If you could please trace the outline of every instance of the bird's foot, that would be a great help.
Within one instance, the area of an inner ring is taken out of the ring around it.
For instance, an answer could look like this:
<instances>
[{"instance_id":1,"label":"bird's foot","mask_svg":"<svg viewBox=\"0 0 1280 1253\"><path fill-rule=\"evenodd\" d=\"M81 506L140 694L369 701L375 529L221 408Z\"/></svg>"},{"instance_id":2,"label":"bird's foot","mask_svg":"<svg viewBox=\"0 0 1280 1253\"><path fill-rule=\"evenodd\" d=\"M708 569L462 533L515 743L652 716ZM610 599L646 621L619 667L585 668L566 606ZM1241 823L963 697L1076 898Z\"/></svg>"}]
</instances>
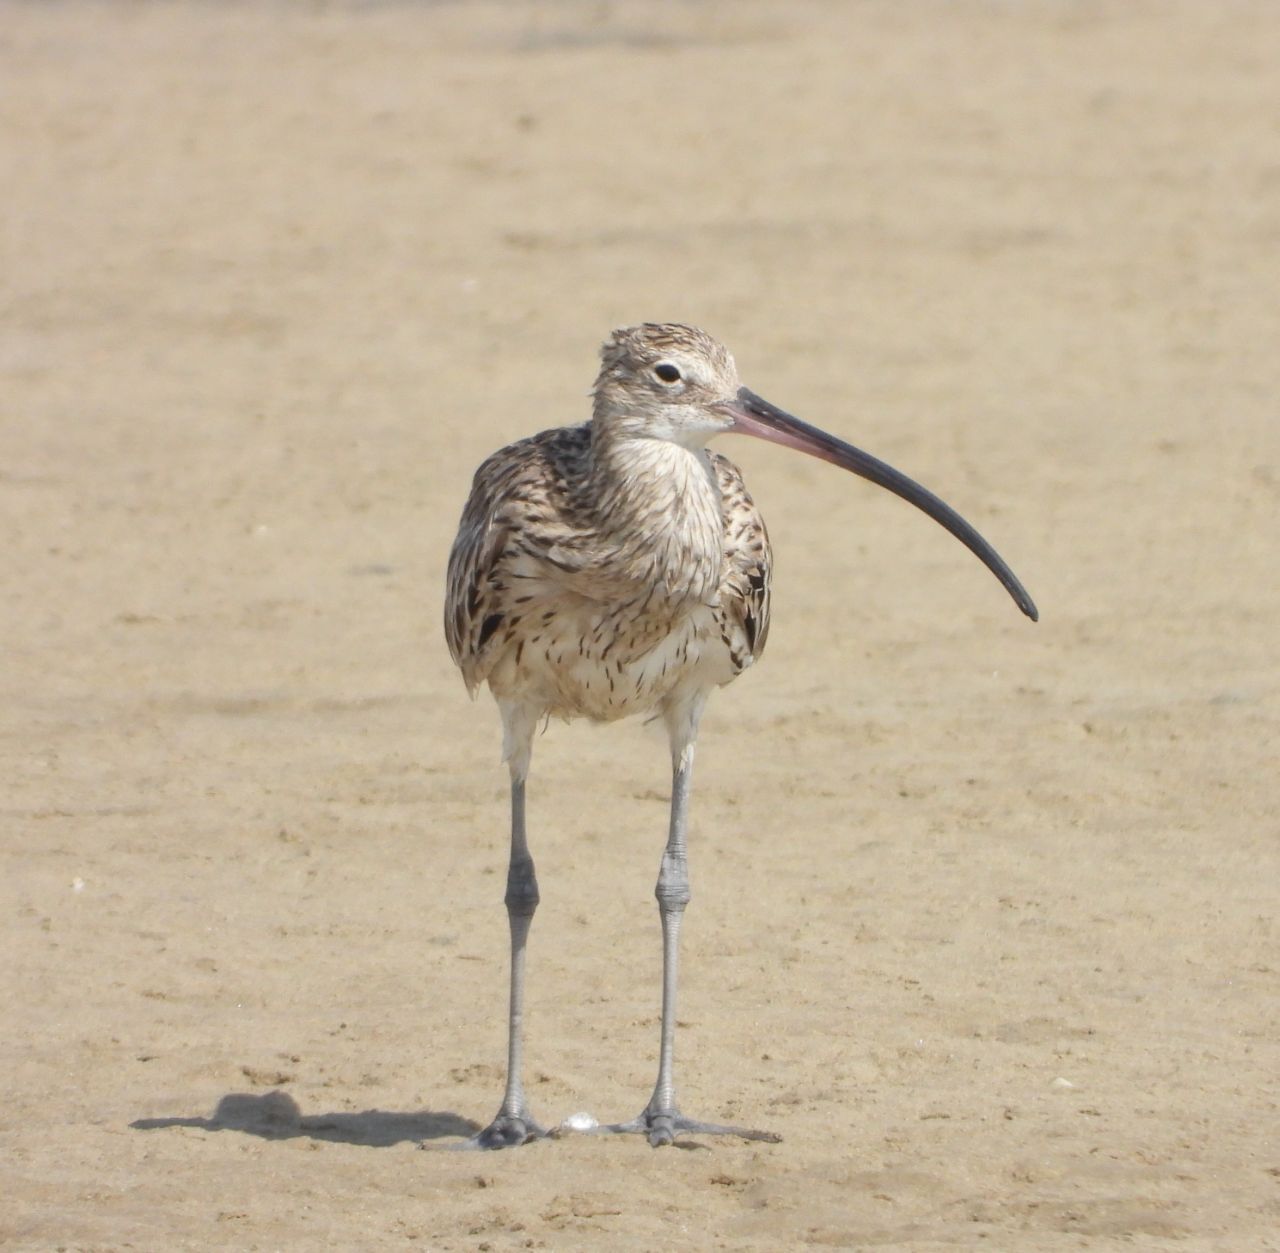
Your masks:
<instances>
[{"instance_id":1,"label":"bird's foot","mask_svg":"<svg viewBox=\"0 0 1280 1253\"><path fill-rule=\"evenodd\" d=\"M777 1133L737 1126L703 1122L686 1117L677 1110L657 1110L649 1108L628 1122L599 1126L598 1133L619 1134L643 1134L654 1148L673 1144L679 1134L728 1135L751 1141L778 1143L783 1138Z\"/></svg>"},{"instance_id":2,"label":"bird's foot","mask_svg":"<svg viewBox=\"0 0 1280 1253\"><path fill-rule=\"evenodd\" d=\"M548 1136L550 1133L525 1112L515 1114L501 1111L488 1126L456 1147L465 1150L493 1150L517 1147Z\"/></svg>"}]
</instances>

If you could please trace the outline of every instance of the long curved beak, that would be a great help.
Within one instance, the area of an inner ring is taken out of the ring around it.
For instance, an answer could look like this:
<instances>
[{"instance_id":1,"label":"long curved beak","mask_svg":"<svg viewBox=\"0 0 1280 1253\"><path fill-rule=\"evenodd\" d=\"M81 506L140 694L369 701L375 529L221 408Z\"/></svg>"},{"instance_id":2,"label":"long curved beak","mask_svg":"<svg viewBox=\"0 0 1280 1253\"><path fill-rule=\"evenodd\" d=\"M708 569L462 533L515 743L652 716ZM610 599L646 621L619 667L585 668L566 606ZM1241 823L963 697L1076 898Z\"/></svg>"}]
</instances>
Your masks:
<instances>
[{"instance_id":1,"label":"long curved beak","mask_svg":"<svg viewBox=\"0 0 1280 1253\"><path fill-rule=\"evenodd\" d=\"M733 431L757 437L803 452L852 472L885 488L919 508L939 523L975 554L999 580L1022 611L1033 621L1038 621L1038 611L1031 597L1005 562L975 528L938 497L916 482L879 459L779 409L743 386L737 393L737 399L722 406L723 411L734 419Z\"/></svg>"}]
</instances>

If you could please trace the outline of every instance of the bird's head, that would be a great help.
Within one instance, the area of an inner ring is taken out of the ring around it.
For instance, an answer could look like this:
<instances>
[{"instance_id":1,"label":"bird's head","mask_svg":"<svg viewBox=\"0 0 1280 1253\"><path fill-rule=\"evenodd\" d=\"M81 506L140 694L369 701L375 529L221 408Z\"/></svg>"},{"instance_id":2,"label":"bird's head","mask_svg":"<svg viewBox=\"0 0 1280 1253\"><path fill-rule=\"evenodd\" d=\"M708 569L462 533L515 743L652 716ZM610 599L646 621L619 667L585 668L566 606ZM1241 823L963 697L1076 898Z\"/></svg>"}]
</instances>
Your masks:
<instances>
[{"instance_id":1,"label":"bird's head","mask_svg":"<svg viewBox=\"0 0 1280 1253\"><path fill-rule=\"evenodd\" d=\"M1034 621L1038 616L1034 602L1006 564L984 538L945 502L899 471L858 448L787 413L741 385L733 358L720 343L699 329L679 323L645 324L615 331L601 349L602 364L594 390L593 438L665 440L698 451L714 435L727 432L749 435L820 458L878 484L910 502L937 521L974 552L998 578L1023 612Z\"/></svg>"},{"instance_id":2,"label":"bird's head","mask_svg":"<svg viewBox=\"0 0 1280 1253\"><path fill-rule=\"evenodd\" d=\"M735 419L722 407L735 398L741 386L733 359L723 345L698 328L678 323L647 324L616 330L601 348L602 365L594 387L594 424L612 437L664 440L699 449L711 436L733 429Z\"/></svg>"}]
</instances>

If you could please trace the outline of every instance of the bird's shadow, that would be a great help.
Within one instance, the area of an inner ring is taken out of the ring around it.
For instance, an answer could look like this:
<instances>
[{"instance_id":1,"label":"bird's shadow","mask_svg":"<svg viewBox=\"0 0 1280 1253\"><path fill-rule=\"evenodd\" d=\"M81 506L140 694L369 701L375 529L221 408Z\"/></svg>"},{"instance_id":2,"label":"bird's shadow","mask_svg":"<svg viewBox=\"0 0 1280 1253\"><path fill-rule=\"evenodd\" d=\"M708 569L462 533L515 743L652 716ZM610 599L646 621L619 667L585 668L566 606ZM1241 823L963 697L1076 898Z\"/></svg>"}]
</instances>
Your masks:
<instances>
[{"instance_id":1,"label":"bird's shadow","mask_svg":"<svg viewBox=\"0 0 1280 1253\"><path fill-rule=\"evenodd\" d=\"M222 1097L210 1117L139 1118L129 1125L135 1130L155 1130L174 1127L190 1127L213 1131L230 1130L274 1140L304 1137L315 1140L386 1148L405 1141L420 1142L447 1137L470 1137L480 1130L480 1124L452 1112L425 1110L409 1114L373 1109L358 1112L304 1115L295 1100L287 1092L277 1090L262 1094L230 1093Z\"/></svg>"}]
</instances>

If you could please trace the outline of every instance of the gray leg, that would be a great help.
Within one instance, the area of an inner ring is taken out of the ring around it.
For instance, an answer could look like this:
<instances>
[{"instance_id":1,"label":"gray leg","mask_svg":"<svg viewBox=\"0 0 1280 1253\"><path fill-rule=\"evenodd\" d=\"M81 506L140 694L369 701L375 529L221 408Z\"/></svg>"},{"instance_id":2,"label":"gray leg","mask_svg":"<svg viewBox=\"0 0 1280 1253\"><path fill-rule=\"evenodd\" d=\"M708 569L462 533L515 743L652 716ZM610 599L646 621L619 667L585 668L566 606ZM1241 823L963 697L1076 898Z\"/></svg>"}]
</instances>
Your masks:
<instances>
[{"instance_id":1,"label":"gray leg","mask_svg":"<svg viewBox=\"0 0 1280 1253\"><path fill-rule=\"evenodd\" d=\"M656 888L663 933L663 1002L659 1070L654 1092L644 1111L630 1122L601 1127L601 1132L644 1132L654 1148L671 1144L680 1132L733 1135L750 1140L777 1142L782 1138L774 1133L692 1120L681 1114L676 1103L674 1075L674 1043L676 1020L679 933L685 909L691 897L687 865L687 820L692 771L693 745L691 740L677 752L673 751L674 760L670 828Z\"/></svg>"},{"instance_id":2,"label":"gray leg","mask_svg":"<svg viewBox=\"0 0 1280 1253\"><path fill-rule=\"evenodd\" d=\"M522 1082L524 982L526 944L532 918L540 900L533 861L528 850L525 820L525 777L528 761L527 750L522 759L512 758L511 807L511 845L505 902L508 914L511 940L511 961L507 1084L501 1108L491 1124L459 1147L491 1149L517 1146L549 1134L531 1117Z\"/></svg>"}]
</instances>

